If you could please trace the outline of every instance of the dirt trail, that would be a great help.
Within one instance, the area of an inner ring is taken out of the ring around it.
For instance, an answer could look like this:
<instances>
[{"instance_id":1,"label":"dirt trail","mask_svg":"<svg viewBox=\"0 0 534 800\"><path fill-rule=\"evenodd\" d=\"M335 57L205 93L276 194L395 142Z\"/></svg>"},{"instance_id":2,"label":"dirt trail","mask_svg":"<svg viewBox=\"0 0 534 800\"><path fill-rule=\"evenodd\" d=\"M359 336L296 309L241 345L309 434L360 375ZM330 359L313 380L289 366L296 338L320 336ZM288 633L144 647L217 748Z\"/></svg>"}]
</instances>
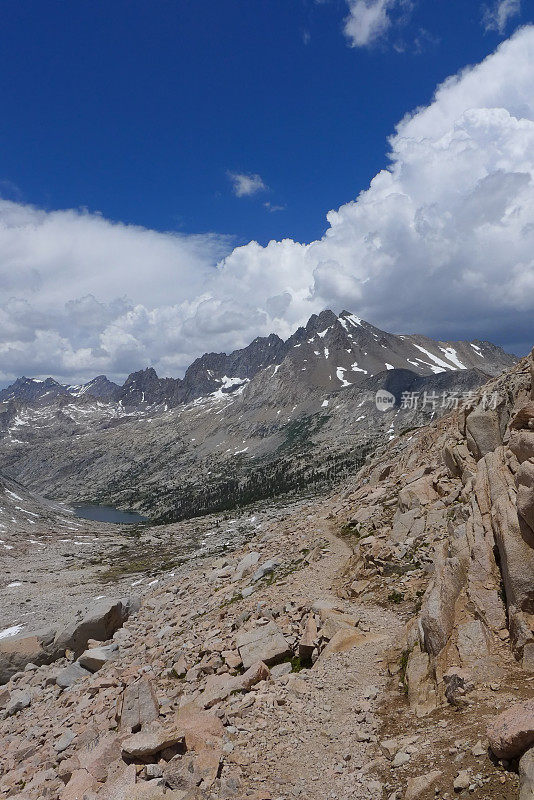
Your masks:
<instances>
[{"instance_id":1,"label":"dirt trail","mask_svg":"<svg viewBox=\"0 0 534 800\"><path fill-rule=\"evenodd\" d=\"M369 640L342 652L321 656L313 668L280 679L288 691L273 700L271 692L267 693L258 713L247 729L245 716L243 729L246 739L233 755L236 763L247 764L250 777L272 797L304 797L312 799L380 797L381 788L372 775L374 760L380 757L376 734L380 726L377 710L389 679L386 668L385 653L394 642L403 624L400 615L377 606L341 599L337 593L340 577L352 552L346 542L333 534L327 520L317 520L314 526L318 538L328 542L320 558L296 574L283 586L272 587L261 596L266 605L279 603L325 601L359 621L357 630Z\"/></svg>"}]
</instances>

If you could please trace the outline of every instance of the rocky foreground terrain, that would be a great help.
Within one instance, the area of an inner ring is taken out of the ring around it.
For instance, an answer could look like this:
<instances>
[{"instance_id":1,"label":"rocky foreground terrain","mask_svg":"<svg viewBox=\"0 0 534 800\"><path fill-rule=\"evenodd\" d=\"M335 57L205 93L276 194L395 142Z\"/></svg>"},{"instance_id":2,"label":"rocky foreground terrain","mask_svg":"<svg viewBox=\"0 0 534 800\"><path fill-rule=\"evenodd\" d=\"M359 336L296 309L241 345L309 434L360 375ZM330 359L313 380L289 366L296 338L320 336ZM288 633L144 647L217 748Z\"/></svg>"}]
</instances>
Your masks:
<instances>
[{"instance_id":1,"label":"rocky foreground terrain","mask_svg":"<svg viewBox=\"0 0 534 800\"><path fill-rule=\"evenodd\" d=\"M221 515L144 530L141 551L155 560L133 566L127 557L109 565L90 564L92 601L78 613L44 602L39 613L48 626L35 632L17 617L23 606L13 606L0 637L0 745L0 796L29 800L153 799L248 798L267 800L306 798L406 800L462 797L528 800L534 797L534 387L534 361L526 358L479 390L467 404L424 427L395 435L377 450L357 474L324 496L248 509L246 516ZM157 569L167 545L180 539L182 530L202 546L179 557L176 551ZM73 556L65 571L64 607L69 605L67 573L74 575L86 562ZM97 562L98 534L94 533L92 562ZM493 408L483 401L488 392L497 397Z\"/></svg>"}]
</instances>

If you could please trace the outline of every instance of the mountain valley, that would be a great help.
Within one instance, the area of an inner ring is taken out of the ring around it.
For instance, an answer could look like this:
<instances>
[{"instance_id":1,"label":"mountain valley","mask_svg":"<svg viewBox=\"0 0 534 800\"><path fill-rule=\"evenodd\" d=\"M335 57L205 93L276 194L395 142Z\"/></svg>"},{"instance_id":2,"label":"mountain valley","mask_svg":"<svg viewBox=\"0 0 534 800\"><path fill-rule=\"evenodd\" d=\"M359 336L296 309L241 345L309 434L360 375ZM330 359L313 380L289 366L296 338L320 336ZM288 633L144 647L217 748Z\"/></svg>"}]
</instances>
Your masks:
<instances>
[{"instance_id":1,"label":"mountain valley","mask_svg":"<svg viewBox=\"0 0 534 800\"><path fill-rule=\"evenodd\" d=\"M82 387L63 386L52 380L20 379L0 393L0 451L3 472L46 497L72 503L98 503L139 511L155 521L168 522L226 509L314 485L326 487L363 464L367 455L380 443L417 427L457 406L491 376L514 364L515 358L487 342L435 342L424 337L388 335L345 311L339 316L325 310L284 342L273 335L231 354L206 354L188 369L183 380L159 379L152 368L130 375L123 386L115 388L103 375ZM387 390L396 397L395 405L384 412L376 406L376 391Z\"/></svg>"}]
</instances>

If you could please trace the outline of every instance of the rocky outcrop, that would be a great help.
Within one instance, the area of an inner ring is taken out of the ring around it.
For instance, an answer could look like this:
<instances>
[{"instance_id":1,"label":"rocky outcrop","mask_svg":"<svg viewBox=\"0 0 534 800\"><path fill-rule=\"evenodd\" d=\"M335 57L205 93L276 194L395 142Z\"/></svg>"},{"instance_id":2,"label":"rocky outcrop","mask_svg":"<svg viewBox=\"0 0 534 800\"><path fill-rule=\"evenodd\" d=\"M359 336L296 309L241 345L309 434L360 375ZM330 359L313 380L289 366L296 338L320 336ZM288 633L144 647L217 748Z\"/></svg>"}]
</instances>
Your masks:
<instances>
[{"instance_id":1,"label":"rocky outcrop","mask_svg":"<svg viewBox=\"0 0 534 800\"><path fill-rule=\"evenodd\" d=\"M499 680L520 663L526 671L534 670L534 503L534 438L532 434L531 363L526 358L514 369L486 385L455 413L415 436L408 446L391 447L360 472L362 486L352 499L354 509L349 521L358 536L349 591L367 590L373 576L400 575L417 565L425 565L428 575L416 624L408 624L402 650L405 663L404 681L411 709L419 716L427 714L442 703L464 708L479 686ZM405 592L400 588L387 596L395 602L402 602Z\"/></svg>"},{"instance_id":2,"label":"rocky outcrop","mask_svg":"<svg viewBox=\"0 0 534 800\"><path fill-rule=\"evenodd\" d=\"M502 419L496 411L482 409L484 408L477 407L467 416L465 429L467 445L470 451L477 461L496 449L502 442Z\"/></svg>"},{"instance_id":3,"label":"rocky outcrop","mask_svg":"<svg viewBox=\"0 0 534 800\"><path fill-rule=\"evenodd\" d=\"M527 526L528 530L524 532L525 538L532 540L534 537L534 459L530 459L523 462L516 473L517 501L516 499L517 509L520 519L520 523Z\"/></svg>"},{"instance_id":4,"label":"rocky outcrop","mask_svg":"<svg viewBox=\"0 0 534 800\"><path fill-rule=\"evenodd\" d=\"M461 481L460 499L464 498L462 511L465 521L459 526L450 525L445 541L437 542L433 577L424 596L419 619L419 643L410 656L406 673L410 703L417 713L426 713L433 686L440 702L465 703L466 693L482 681L494 680L505 674L510 652L504 645L509 641L512 653L527 671L534 669L534 440L532 428L534 405L530 400L532 363L524 360L518 370L488 386L499 400L491 411L484 407L487 397L474 400L459 417L458 432L443 446L443 459L451 479ZM524 715L531 712L529 703L505 711L488 731L492 748L498 757L516 757L534 741L531 724ZM405 507L410 485L409 481L399 494L399 508Z\"/></svg>"},{"instance_id":5,"label":"rocky outcrop","mask_svg":"<svg viewBox=\"0 0 534 800\"><path fill-rule=\"evenodd\" d=\"M497 757L508 759L520 756L534 744L534 700L529 700L513 705L500 714L488 727L487 732L490 747Z\"/></svg>"},{"instance_id":6,"label":"rocky outcrop","mask_svg":"<svg viewBox=\"0 0 534 800\"><path fill-rule=\"evenodd\" d=\"M467 544L465 534L465 526L461 526L456 529L459 533L453 540L453 548L449 549L447 544L438 545L434 565L436 579L430 584L424 599L423 608L420 619L425 647L428 653L435 656L441 652L450 638L454 625L455 620L456 602L465 583L465 578L467 567Z\"/></svg>"},{"instance_id":7,"label":"rocky outcrop","mask_svg":"<svg viewBox=\"0 0 534 800\"><path fill-rule=\"evenodd\" d=\"M508 444L509 449L517 459L519 464L521 464L530 459L534 459L534 431L526 430L512 431Z\"/></svg>"},{"instance_id":8,"label":"rocky outcrop","mask_svg":"<svg viewBox=\"0 0 534 800\"><path fill-rule=\"evenodd\" d=\"M83 655L90 640L103 642L111 638L127 619L132 612L138 609L138 602L134 599L116 600L103 598L76 612L74 616L61 626L54 628L7 637L0 640L0 685L4 684L16 673L24 669L29 664L40 665L49 664L65 655L69 650L76 658ZM61 679L66 686L84 675L82 670L96 671L104 663L112 657L115 648L111 645L107 648L99 648L89 651L78 665Z\"/></svg>"},{"instance_id":9,"label":"rocky outcrop","mask_svg":"<svg viewBox=\"0 0 534 800\"><path fill-rule=\"evenodd\" d=\"M254 628L249 631L245 631L237 637L237 646L243 665L247 669L257 662L262 662L268 666L275 664L291 655L291 648L282 633L274 622L270 621L265 626Z\"/></svg>"},{"instance_id":10,"label":"rocky outcrop","mask_svg":"<svg viewBox=\"0 0 534 800\"><path fill-rule=\"evenodd\" d=\"M89 640L105 641L111 638L116 631L120 628L129 616L132 605L131 601L124 599L119 600L103 598L96 601L88 607L77 612L75 616L63 627L57 631L54 641L54 647L57 653L63 653L68 650L72 651L76 658L80 656L86 648Z\"/></svg>"},{"instance_id":11,"label":"rocky outcrop","mask_svg":"<svg viewBox=\"0 0 534 800\"><path fill-rule=\"evenodd\" d=\"M11 676L22 670L30 663L38 665L49 664L54 660L57 652L54 643L55 629L46 629L6 638L0 641L0 685L7 683Z\"/></svg>"},{"instance_id":12,"label":"rocky outcrop","mask_svg":"<svg viewBox=\"0 0 534 800\"><path fill-rule=\"evenodd\" d=\"M530 430L534 430L534 402L528 402L520 408L515 415L510 425L511 430L520 430L525 429Z\"/></svg>"}]
</instances>

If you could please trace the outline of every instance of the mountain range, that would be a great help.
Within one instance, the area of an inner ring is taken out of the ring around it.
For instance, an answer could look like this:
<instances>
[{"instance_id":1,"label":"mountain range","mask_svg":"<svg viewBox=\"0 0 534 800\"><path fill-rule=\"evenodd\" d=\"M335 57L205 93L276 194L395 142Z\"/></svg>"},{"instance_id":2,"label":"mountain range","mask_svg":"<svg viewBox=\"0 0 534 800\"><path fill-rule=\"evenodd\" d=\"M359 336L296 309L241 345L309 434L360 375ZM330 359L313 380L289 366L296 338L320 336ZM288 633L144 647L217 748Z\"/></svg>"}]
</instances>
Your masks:
<instances>
[{"instance_id":1,"label":"mountain range","mask_svg":"<svg viewBox=\"0 0 534 800\"><path fill-rule=\"evenodd\" d=\"M209 353L194 361L182 379L160 378L152 368L132 373L121 388L101 375L83 386L65 386L53 380L21 378L0 393L0 452L3 473L50 499L71 502L97 502L140 511L156 521L171 521L240 505L258 499L328 483L360 466L377 445L408 433L451 409L449 396L463 397L516 362L516 358L489 342L440 342L419 335L399 336L384 332L346 311L338 316L325 310L284 341L274 335L254 340L248 347L226 354ZM374 402L379 388L394 394L395 402L385 413ZM424 404L425 393L434 400ZM403 403L406 393L413 401Z\"/></svg>"},{"instance_id":2,"label":"mountain range","mask_svg":"<svg viewBox=\"0 0 534 800\"><path fill-rule=\"evenodd\" d=\"M329 309L318 315L312 315L305 327L301 327L285 341L275 334L257 338L246 347L228 354L211 352L195 360L186 371L183 378L160 378L152 366L130 374L123 385L119 386L101 375L82 385L63 385L50 377L45 380L22 377L0 392L0 402L15 400L30 404L49 403L61 398L67 399L85 397L120 403L125 406L138 406L144 404L166 404L173 407L216 392L230 393L241 387L270 366L278 368L282 365L299 377L299 381L307 386L332 390L350 385L361 385L364 378L387 370L404 369L421 376L462 369L477 369L489 376L495 375L515 362L515 358L489 342L474 341L442 342L420 335L396 335L384 332L345 310L338 317Z\"/></svg>"}]
</instances>

